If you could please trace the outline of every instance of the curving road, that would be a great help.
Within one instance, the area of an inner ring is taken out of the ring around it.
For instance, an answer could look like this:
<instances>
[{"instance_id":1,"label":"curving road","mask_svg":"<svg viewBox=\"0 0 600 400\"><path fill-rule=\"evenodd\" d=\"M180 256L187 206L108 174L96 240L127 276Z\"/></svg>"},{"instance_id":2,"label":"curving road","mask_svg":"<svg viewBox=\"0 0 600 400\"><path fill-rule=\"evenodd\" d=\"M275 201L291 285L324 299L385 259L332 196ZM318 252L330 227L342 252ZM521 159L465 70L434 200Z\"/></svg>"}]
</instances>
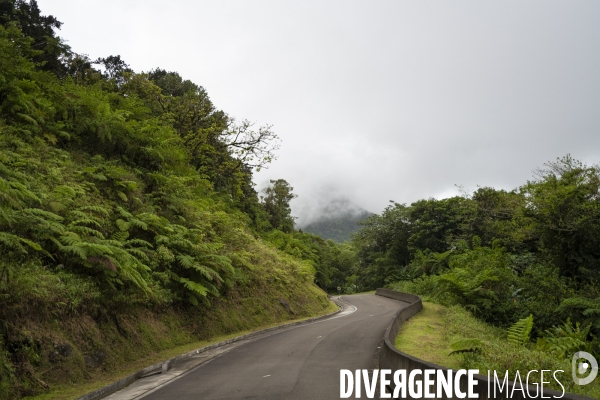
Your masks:
<instances>
[{"instance_id":1,"label":"curving road","mask_svg":"<svg viewBox=\"0 0 600 400\"><path fill-rule=\"evenodd\" d=\"M135 397L147 400L186 399L303 399L339 399L340 389L340 369L377 369L377 358L386 326L390 323L396 312L406 304L399 301L370 294L342 296L341 300L346 303L342 313L327 319L275 332L240 345L234 346L177 378ZM121 398L117 392L111 399Z\"/></svg>"}]
</instances>

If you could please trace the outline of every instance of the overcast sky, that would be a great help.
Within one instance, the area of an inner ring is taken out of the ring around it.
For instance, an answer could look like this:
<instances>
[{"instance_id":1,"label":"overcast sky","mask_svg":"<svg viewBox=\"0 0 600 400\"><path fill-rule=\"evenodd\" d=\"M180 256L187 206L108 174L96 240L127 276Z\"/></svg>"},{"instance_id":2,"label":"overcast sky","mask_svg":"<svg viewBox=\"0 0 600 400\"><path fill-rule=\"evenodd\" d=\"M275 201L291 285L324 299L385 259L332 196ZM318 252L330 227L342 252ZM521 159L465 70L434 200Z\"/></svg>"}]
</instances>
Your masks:
<instances>
[{"instance_id":1,"label":"overcast sky","mask_svg":"<svg viewBox=\"0 0 600 400\"><path fill-rule=\"evenodd\" d=\"M275 0L271 1L113 0L37 0L43 13L54 15L65 24L59 33L77 53L87 53L92 59L118 54L137 72L159 67L176 72L206 88L214 104L231 116L271 125L283 142L276 161L254 177L259 187L270 179L285 178L295 189L294 213L307 220L310 210L331 197L345 197L369 211L380 212L391 199L404 204L423 198L457 195L456 184L472 192L478 185L512 189L532 178L532 170L568 153L588 163L600 162L600 1L425 1Z\"/></svg>"}]
</instances>

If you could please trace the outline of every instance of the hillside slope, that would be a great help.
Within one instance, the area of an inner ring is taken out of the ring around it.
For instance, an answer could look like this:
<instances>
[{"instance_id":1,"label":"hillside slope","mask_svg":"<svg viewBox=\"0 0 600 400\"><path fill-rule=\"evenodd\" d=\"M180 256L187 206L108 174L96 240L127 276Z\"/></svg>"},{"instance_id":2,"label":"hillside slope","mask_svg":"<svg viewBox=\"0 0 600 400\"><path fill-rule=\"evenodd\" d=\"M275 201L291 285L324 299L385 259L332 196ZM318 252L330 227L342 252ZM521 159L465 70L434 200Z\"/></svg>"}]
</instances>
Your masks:
<instances>
[{"instance_id":1,"label":"hillside slope","mask_svg":"<svg viewBox=\"0 0 600 400\"><path fill-rule=\"evenodd\" d=\"M213 105L204 89L174 73L158 69L145 73L134 73L117 55L95 61L104 65L105 73L95 69L87 56L75 54L52 31L61 24L41 15L36 2L8 2L0 13L0 399L12 399L49 392L55 388L95 379L98 375L161 350L224 333L234 332L265 324L323 313L330 305L325 294L314 283L319 258L283 253L267 241L274 232L287 236L270 225L268 215L252 186L252 170L271 161L277 137L266 126L256 129L246 122L237 122Z\"/></svg>"}]
</instances>

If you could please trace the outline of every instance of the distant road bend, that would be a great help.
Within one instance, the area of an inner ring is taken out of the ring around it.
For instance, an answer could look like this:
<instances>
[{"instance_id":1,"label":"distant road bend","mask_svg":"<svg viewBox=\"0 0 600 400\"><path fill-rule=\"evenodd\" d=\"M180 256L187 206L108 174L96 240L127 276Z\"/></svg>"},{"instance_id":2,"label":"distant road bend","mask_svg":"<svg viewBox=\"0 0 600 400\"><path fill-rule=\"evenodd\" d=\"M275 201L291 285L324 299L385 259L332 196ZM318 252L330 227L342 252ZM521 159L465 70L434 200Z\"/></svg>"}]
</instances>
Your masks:
<instances>
[{"instance_id":1,"label":"distant road bend","mask_svg":"<svg viewBox=\"0 0 600 400\"><path fill-rule=\"evenodd\" d=\"M376 364L385 329L399 309L407 305L399 301L370 294L341 296L345 308L342 313L327 319L283 330L233 348L200 365L182 376L139 397L145 400L188 399L279 399L292 400L321 399L340 399L340 369L370 369L379 368ZM119 397L116 392L110 399Z\"/></svg>"}]
</instances>

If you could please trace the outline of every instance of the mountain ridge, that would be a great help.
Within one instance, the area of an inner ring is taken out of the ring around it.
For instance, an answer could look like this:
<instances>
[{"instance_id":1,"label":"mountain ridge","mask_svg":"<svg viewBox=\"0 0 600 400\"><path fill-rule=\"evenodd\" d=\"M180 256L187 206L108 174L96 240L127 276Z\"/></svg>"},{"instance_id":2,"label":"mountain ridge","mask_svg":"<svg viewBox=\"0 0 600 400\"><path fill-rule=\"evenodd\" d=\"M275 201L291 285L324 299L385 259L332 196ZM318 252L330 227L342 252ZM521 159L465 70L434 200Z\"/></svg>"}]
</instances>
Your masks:
<instances>
[{"instance_id":1,"label":"mountain ridge","mask_svg":"<svg viewBox=\"0 0 600 400\"><path fill-rule=\"evenodd\" d=\"M337 198L328 203L317 212L318 217L311 220L307 223L302 224L301 229L306 232L318 235L325 239L330 239L340 243L350 240L353 233L357 232L360 228L359 222L374 214L344 198Z\"/></svg>"}]
</instances>

